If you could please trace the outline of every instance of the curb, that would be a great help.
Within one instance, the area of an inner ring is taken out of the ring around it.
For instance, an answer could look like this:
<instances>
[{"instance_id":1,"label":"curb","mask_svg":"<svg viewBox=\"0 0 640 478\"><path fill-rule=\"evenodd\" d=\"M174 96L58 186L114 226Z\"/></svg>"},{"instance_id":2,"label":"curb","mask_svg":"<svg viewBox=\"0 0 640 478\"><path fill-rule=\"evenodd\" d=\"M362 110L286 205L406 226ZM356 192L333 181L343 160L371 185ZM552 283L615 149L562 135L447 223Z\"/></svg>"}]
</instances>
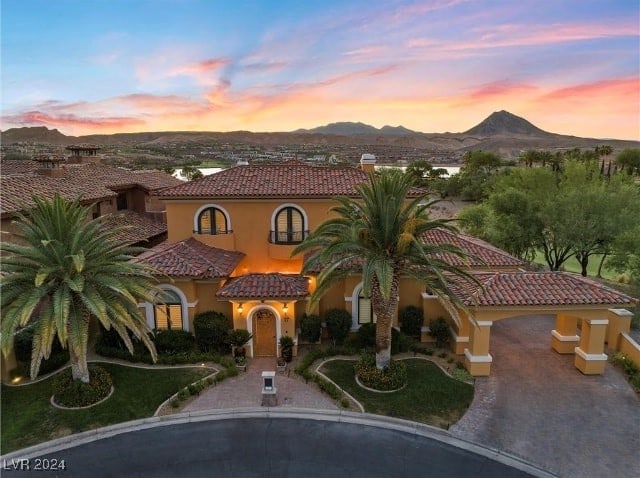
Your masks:
<instances>
[{"instance_id":1,"label":"curb","mask_svg":"<svg viewBox=\"0 0 640 478\"><path fill-rule=\"evenodd\" d=\"M434 440L477 454L540 478L557 478L556 476L522 459L499 450L456 438L445 430L405 420L369 414L363 414L340 410L290 409L264 407L260 408L245 408L229 410L212 410L192 412L186 412L168 416L154 417L126 422L67 436L0 456L0 460L6 461L38 457L125 433L157 427L207 421L260 418L280 418L299 419L354 424L391 430Z\"/></svg>"}]
</instances>

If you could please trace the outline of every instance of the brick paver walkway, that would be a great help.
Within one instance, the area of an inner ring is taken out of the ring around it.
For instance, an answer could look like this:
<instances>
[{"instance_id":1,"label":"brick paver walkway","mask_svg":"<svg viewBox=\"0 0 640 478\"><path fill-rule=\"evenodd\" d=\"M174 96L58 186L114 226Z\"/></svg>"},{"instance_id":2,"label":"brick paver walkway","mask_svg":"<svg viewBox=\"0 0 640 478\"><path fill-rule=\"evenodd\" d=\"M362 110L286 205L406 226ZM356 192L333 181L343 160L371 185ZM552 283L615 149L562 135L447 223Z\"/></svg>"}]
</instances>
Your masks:
<instances>
[{"instance_id":1,"label":"brick paver walkway","mask_svg":"<svg viewBox=\"0 0 640 478\"><path fill-rule=\"evenodd\" d=\"M247 372L241 372L239 376L225 380L215 387L209 387L199 396L195 400L184 407L183 411L253 407L261 406L262 398L261 394L262 380L261 375L262 371L275 371L275 358L257 358L248 360ZM275 384L277 389L277 406L288 407L320 409L339 409L336 405L325 395L313 387L294 377L294 373L290 366L288 372L276 374Z\"/></svg>"}]
</instances>

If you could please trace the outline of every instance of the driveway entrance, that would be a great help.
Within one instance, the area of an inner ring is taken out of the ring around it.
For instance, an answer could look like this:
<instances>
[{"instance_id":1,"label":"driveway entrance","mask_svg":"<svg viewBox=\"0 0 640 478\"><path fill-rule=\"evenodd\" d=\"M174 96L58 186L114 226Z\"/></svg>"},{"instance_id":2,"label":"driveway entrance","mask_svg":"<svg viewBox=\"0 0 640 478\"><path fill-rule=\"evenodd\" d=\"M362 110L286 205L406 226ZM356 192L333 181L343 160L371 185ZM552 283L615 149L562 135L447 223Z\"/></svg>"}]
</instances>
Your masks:
<instances>
[{"instance_id":1,"label":"driveway entrance","mask_svg":"<svg viewBox=\"0 0 640 478\"><path fill-rule=\"evenodd\" d=\"M555 316L527 316L497 321L492 326L493 369L490 376L477 378L474 400L467 414L449 430L456 436L493 447L524 458L561 477L621 477L640 476L640 400L620 372L607 362L604 375L584 375L574 367L574 356L555 353L550 344L550 330L554 329Z\"/></svg>"},{"instance_id":2,"label":"driveway entrance","mask_svg":"<svg viewBox=\"0 0 640 478\"><path fill-rule=\"evenodd\" d=\"M276 344L276 318L273 312L267 309L260 309L254 314L253 321L254 321L253 326L255 346L254 352L255 356L276 356L277 351Z\"/></svg>"}]
</instances>

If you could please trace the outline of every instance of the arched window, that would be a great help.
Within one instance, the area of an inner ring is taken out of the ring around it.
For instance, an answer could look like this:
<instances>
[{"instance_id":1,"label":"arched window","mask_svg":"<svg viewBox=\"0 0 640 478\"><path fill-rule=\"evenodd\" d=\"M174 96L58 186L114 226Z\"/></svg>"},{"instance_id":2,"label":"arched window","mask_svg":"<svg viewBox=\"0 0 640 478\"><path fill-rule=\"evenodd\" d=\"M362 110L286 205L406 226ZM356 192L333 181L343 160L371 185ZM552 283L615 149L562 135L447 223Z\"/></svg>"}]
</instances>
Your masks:
<instances>
[{"instance_id":1,"label":"arched window","mask_svg":"<svg viewBox=\"0 0 640 478\"><path fill-rule=\"evenodd\" d=\"M360 325L368 323L376 323L377 319L375 314L371 303L371 299L364 296L362 289L361 289L358 295L358 324Z\"/></svg>"},{"instance_id":2,"label":"arched window","mask_svg":"<svg viewBox=\"0 0 640 478\"><path fill-rule=\"evenodd\" d=\"M227 221L227 217L223 211L215 207L208 207L199 212L197 223L197 232L200 234L210 234L214 235L219 234L227 234L229 230Z\"/></svg>"},{"instance_id":3,"label":"arched window","mask_svg":"<svg viewBox=\"0 0 640 478\"><path fill-rule=\"evenodd\" d=\"M154 328L160 330L183 330L184 326L183 307L181 299L175 291L165 289L161 293L157 294L154 303Z\"/></svg>"},{"instance_id":4,"label":"arched window","mask_svg":"<svg viewBox=\"0 0 640 478\"><path fill-rule=\"evenodd\" d=\"M303 214L297 207L287 206L278 211L275 218L275 228L273 242L284 244L293 244L302 242L305 237L305 218Z\"/></svg>"}]
</instances>

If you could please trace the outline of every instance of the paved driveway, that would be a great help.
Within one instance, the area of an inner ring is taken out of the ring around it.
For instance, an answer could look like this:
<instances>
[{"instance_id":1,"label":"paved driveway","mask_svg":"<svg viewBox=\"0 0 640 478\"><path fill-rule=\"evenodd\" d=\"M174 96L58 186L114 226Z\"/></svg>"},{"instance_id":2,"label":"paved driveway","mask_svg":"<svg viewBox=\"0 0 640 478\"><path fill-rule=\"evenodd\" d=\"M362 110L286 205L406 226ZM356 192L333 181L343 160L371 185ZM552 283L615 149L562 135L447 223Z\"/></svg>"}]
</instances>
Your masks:
<instances>
[{"instance_id":1,"label":"paved driveway","mask_svg":"<svg viewBox=\"0 0 640 478\"><path fill-rule=\"evenodd\" d=\"M501 321L492 326L490 352L494 358L491 377L477 379L473 404L469 411L450 431L453 435L499 449L524 458L555 474L565 477L595 478L640 477L640 401L623 376L608 363L603 376L585 376L573 366L573 355L560 355L551 350L550 333L554 325L554 318L547 316L529 316Z\"/></svg>"}]
</instances>

